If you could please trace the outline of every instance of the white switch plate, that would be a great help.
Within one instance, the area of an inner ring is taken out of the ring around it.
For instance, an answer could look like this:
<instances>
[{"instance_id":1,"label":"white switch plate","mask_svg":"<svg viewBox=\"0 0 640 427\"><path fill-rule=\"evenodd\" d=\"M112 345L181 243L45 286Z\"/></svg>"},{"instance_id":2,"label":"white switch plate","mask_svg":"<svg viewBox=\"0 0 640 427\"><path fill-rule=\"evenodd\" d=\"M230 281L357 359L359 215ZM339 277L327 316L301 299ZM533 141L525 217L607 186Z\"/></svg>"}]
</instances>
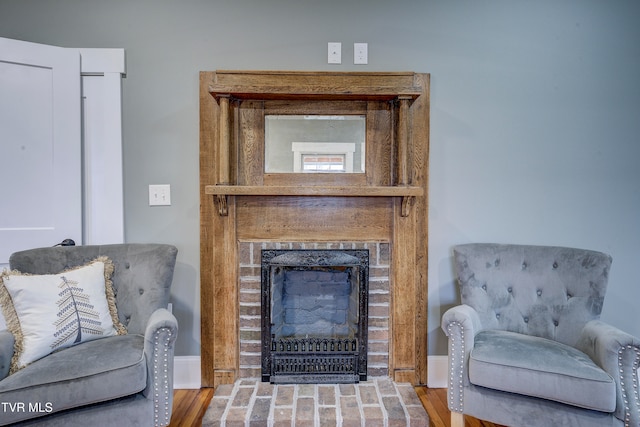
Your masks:
<instances>
[{"instance_id":1,"label":"white switch plate","mask_svg":"<svg viewBox=\"0 0 640 427\"><path fill-rule=\"evenodd\" d=\"M149 185L149 206L166 206L171 205L170 184L164 185Z\"/></svg>"},{"instance_id":2,"label":"white switch plate","mask_svg":"<svg viewBox=\"0 0 640 427\"><path fill-rule=\"evenodd\" d=\"M329 42L328 45L328 63L331 64L341 64L341 43L339 42Z\"/></svg>"},{"instance_id":3,"label":"white switch plate","mask_svg":"<svg viewBox=\"0 0 640 427\"><path fill-rule=\"evenodd\" d=\"M354 64L368 64L368 43L354 43Z\"/></svg>"}]
</instances>

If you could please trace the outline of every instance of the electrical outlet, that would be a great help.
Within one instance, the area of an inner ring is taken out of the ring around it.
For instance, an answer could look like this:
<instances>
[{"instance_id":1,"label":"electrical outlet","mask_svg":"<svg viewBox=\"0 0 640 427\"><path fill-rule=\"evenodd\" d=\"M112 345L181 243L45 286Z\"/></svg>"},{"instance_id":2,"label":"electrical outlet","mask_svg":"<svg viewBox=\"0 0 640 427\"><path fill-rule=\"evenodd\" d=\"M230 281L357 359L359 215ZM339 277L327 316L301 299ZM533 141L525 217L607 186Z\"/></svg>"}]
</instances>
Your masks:
<instances>
[{"instance_id":1,"label":"electrical outlet","mask_svg":"<svg viewBox=\"0 0 640 427\"><path fill-rule=\"evenodd\" d=\"M328 45L328 63L331 64L341 64L341 43L339 42L329 42Z\"/></svg>"},{"instance_id":2,"label":"electrical outlet","mask_svg":"<svg viewBox=\"0 0 640 427\"><path fill-rule=\"evenodd\" d=\"M149 206L166 206L171 205L170 184L164 185L149 185Z\"/></svg>"},{"instance_id":3,"label":"electrical outlet","mask_svg":"<svg viewBox=\"0 0 640 427\"><path fill-rule=\"evenodd\" d=\"M368 43L354 43L354 64L368 64Z\"/></svg>"}]
</instances>

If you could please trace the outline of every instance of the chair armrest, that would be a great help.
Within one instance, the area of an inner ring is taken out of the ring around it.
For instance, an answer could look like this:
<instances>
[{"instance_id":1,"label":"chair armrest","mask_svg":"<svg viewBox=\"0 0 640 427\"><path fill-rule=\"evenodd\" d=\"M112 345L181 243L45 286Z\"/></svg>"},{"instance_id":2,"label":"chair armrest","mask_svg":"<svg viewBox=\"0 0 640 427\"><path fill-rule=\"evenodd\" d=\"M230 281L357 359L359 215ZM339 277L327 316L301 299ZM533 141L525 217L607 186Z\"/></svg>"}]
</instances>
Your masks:
<instances>
[{"instance_id":1,"label":"chair armrest","mask_svg":"<svg viewBox=\"0 0 640 427\"><path fill-rule=\"evenodd\" d=\"M482 325L478 314L472 307L463 304L451 308L445 312L442 318L441 325L442 329L449 339L448 344L449 365L448 368L448 405L450 410L456 412L462 412L463 408L463 387L469 386L468 361L470 353L473 348L476 334L482 330Z\"/></svg>"},{"instance_id":2,"label":"chair armrest","mask_svg":"<svg viewBox=\"0 0 640 427\"><path fill-rule=\"evenodd\" d=\"M13 356L14 352L14 336L7 330L0 330L0 380L4 379L8 374L10 367L11 360Z\"/></svg>"},{"instance_id":3,"label":"chair armrest","mask_svg":"<svg viewBox=\"0 0 640 427\"><path fill-rule=\"evenodd\" d=\"M594 320L587 323L583 329L576 345L577 348L587 354L594 362L608 373L615 380L617 389L615 416L624 421L626 425L640 425L640 394L638 382L638 371L640 367L640 339L606 323L598 320Z\"/></svg>"},{"instance_id":4,"label":"chair armrest","mask_svg":"<svg viewBox=\"0 0 640 427\"><path fill-rule=\"evenodd\" d=\"M148 373L147 378L147 386L143 393L147 398L154 400L154 426L164 426L169 424L172 410L173 394L173 379L174 345L177 337L178 329L177 321L173 314L165 308L155 310L150 317L145 330L145 336L144 351L147 362Z\"/></svg>"}]
</instances>

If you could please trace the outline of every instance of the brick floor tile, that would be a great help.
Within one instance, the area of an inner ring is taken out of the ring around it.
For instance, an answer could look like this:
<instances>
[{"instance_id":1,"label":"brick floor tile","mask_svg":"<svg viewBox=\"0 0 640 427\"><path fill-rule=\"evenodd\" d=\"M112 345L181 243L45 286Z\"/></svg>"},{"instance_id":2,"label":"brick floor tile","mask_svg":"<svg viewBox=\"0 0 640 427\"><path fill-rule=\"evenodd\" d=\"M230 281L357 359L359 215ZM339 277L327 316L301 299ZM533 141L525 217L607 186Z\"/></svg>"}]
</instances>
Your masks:
<instances>
[{"instance_id":1,"label":"brick floor tile","mask_svg":"<svg viewBox=\"0 0 640 427\"><path fill-rule=\"evenodd\" d=\"M343 422L343 427L360 426L360 422L361 418L357 398L354 396L340 396L340 407L341 415Z\"/></svg>"},{"instance_id":2,"label":"brick floor tile","mask_svg":"<svg viewBox=\"0 0 640 427\"><path fill-rule=\"evenodd\" d=\"M247 414L247 407L231 407L227 413L226 422L226 427L244 427Z\"/></svg>"},{"instance_id":3,"label":"brick floor tile","mask_svg":"<svg viewBox=\"0 0 640 427\"><path fill-rule=\"evenodd\" d=\"M279 385L278 388L275 405L282 406L292 405L293 403L294 390L295 386L291 385L282 386L284 385Z\"/></svg>"},{"instance_id":4,"label":"brick floor tile","mask_svg":"<svg viewBox=\"0 0 640 427\"><path fill-rule=\"evenodd\" d=\"M322 407L318 408L320 427L333 427L338 426L338 422L336 412L336 406L330 407Z\"/></svg>"},{"instance_id":5,"label":"brick floor tile","mask_svg":"<svg viewBox=\"0 0 640 427\"><path fill-rule=\"evenodd\" d=\"M291 427L293 418L293 409L291 408L276 407L273 413L274 423L274 427Z\"/></svg>"},{"instance_id":6,"label":"brick floor tile","mask_svg":"<svg viewBox=\"0 0 640 427\"><path fill-rule=\"evenodd\" d=\"M409 406L406 408L409 414L411 427L429 427L429 419L428 415L426 411L422 405L418 406Z\"/></svg>"},{"instance_id":7,"label":"brick floor tile","mask_svg":"<svg viewBox=\"0 0 640 427\"><path fill-rule=\"evenodd\" d=\"M231 396L233 392L234 388L234 384L224 384L218 386L215 391L215 397L224 396Z\"/></svg>"},{"instance_id":8,"label":"brick floor tile","mask_svg":"<svg viewBox=\"0 0 640 427\"><path fill-rule=\"evenodd\" d=\"M257 385L257 389L256 396L263 397L269 396L269 397L273 395L273 392L275 388L276 387L272 384L264 382L259 382Z\"/></svg>"},{"instance_id":9,"label":"brick floor tile","mask_svg":"<svg viewBox=\"0 0 640 427\"><path fill-rule=\"evenodd\" d=\"M407 422L404 410L401 404L399 397L395 396L383 396L382 400L385 408L388 415L388 427L403 427L407 425Z\"/></svg>"},{"instance_id":10,"label":"brick floor tile","mask_svg":"<svg viewBox=\"0 0 640 427\"><path fill-rule=\"evenodd\" d=\"M422 406L422 404L414 389L412 385L408 383L399 383L401 384L396 383L397 390L405 405L409 405Z\"/></svg>"},{"instance_id":11,"label":"brick floor tile","mask_svg":"<svg viewBox=\"0 0 640 427\"><path fill-rule=\"evenodd\" d=\"M296 422L296 426L301 425L299 426L309 425L313 426L315 417L315 399L311 397L303 397L297 399L296 404L295 418Z\"/></svg>"},{"instance_id":12,"label":"brick floor tile","mask_svg":"<svg viewBox=\"0 0 640 427\"><path fill-rule=\"evenodd\" d=\"M336 391L335 386L331 385L325 386L318 386L318 405L328 405L335 406L336 402Z\"/></svg>"},{"instance_id":13,"label":"brick floor tile","mask_svg":"<svg viewBox=\"0 0 640 427\"><path fill-rule=\"evenodd\" d=\"M228 398L219 398L217 397L212 399L209 405L209 410L215 415L221 417L228 404L229 400Z\"/></svg>"},{"instance_id":14,"label":"brick floor tile","mask_svg":"<svg viewBox=\"0 0 640 427\"><path fill-rule=\"evenodd\" d=\"M392 381L388 378L378 378L376 381L379 390L382 396L395 396L396 394L396 390Z\"/></svg>"},{"instance_id":15,"label":"brick floor tile","mask_svg":"<svg viewBox=\"0 0 640 427\"><path fill-rule=\"evenodd\" d=\"M361 384L357 387L360 394L360 398L363 405L375 405L379 404L378 394L376 388L374 384L368 385L370 384Z\"/></svg>"},{"instance_id":16,"label":"brick floor tile","mask_svg":"<svg viewBox=\"0 0 640 427\"><path fill-rule=\"evenodd\" d=\"M251 413L249 419L249 425L252 427L265 427L265 421L268 420L271 404L271 398L256 398L253 405Z\"/></svg>"},{"instance_id":17,"label":"brick floor tile","mask_svg":"<svg viewBox=\"0 0 640 427\"><path fill-rule=\"evenodd\" d=\"M231 406L234 407L247 407L254 392L254 387L240 387L236 393L233 399Z\"/></svg>"},{"instance_id":18,"label":"brick floor tile","mask_svg":"<svg viewBox=\"0 0 640 427\"><path fill-rule=\"evenodd\" d=\"M384 427L384 414L379 406L367 406L369 407L363 407L362 413L363 411L365 421L364 425L367 427Z\"/></svg>"},{"instance_id":19,"label":"brick floor tile","mask_svg":"<svg viewBox=\"0 0 640 427\"><path fill-rule=\"evenodd\" d=\"M339 391L341 396L351 396L355 395L355 386L352 384L340 384L339 387Z\"/></svg>"},{"instance_id":20,"label":"brick floor tile","mask_svg":"<svg viewBox=\"0 0 640 427\"><path fill-rule=\"evenodd\" d=\"M314 396L315 392L315 385L313 384L301 384L297 386L298 390L298 396Z\"/></svg>"},{"instance_id":21,"label":"brick floor tile","mask_svg":"<svg viewBox=\"0 0 640 427\"><path fill-rule=\"evenodd\" d=\"M204 427L220 427L222 418L227 405L230 399L226 398L222 398L214 397L211 401L207 410L203 418L202 425Z\"/></svg>"}]
</instances>

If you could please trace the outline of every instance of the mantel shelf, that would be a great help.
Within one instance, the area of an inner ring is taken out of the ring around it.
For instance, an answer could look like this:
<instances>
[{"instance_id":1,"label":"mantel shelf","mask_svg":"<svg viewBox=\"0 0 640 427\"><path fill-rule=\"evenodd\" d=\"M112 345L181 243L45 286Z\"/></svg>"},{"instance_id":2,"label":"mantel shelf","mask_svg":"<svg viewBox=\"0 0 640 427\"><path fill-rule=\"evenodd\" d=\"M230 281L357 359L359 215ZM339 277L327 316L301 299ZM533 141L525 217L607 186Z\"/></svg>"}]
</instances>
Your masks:
<instances>
[{"instance_id":1,"label":"mantel shelf","mask_svg":"<svg viewBox=\"0 0 640 427\"><path fill-rule=\"evenodd\" d=\"M325 100L390 100L403 98L414 100L420 95L419 90L414 88L365 88L353 87L334 89L336 88L315 88L311 91L304 88L294 87L283 87L275 89L268 89L257 87L239 89L228 86L210 86L209 91L214 98L225 97L230 97L238 99L290 100L318 99Z\"/></svg>"},{"instance_id":2,"label":"mantel shelf","mask_svg":"<svg viewBox=\"0 0 640 427\"><path fill-rule=\"evenodd\" d=\"M220 185L207 185L205 188L205 194L216 195L257 196L316 196L339 197L414 197L421 196L425 193L422 187L408 186L264 186Z\"/></svg>"},{"instance_id":3,"label":"mantel shelf","mask_svg":"<svg viewBox=\"0 0 640 427\"><path fill-rule=\"evenodd\" d=\"M414 72L368 72L356 73L334 72L271 71L261 72L222 70L217 70L215 79L209 83L209 93L215 97L230 97L239 99L298 100L310 99L333 100L382 100L405 99L416 100L423 92L423 88L414 82Z\"/></svg>"}]
</instances>

